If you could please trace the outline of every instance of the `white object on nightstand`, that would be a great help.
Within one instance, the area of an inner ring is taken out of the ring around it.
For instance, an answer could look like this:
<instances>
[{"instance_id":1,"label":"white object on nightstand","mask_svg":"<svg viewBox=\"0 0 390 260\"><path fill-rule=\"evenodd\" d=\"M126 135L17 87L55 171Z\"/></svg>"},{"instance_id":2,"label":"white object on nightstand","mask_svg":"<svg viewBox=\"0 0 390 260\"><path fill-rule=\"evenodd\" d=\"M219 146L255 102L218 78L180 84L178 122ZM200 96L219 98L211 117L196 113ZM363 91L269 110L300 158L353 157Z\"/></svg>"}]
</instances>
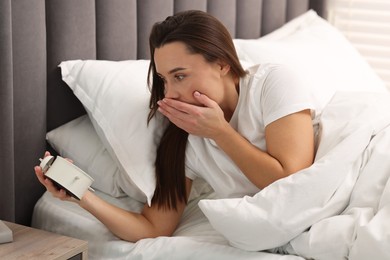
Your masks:
<instances>
[{"instance_id":1,"label":"white object on nightstand","mask_svg":"<svg viewBox=\"0 0 390 260\"><path fill-rule=\"evenodd\" d=\"M7 227L4 222L0 220L0 244L5 243L12 242L13 240L13 235L12 231Z\"/></svg>"}]
</instances>

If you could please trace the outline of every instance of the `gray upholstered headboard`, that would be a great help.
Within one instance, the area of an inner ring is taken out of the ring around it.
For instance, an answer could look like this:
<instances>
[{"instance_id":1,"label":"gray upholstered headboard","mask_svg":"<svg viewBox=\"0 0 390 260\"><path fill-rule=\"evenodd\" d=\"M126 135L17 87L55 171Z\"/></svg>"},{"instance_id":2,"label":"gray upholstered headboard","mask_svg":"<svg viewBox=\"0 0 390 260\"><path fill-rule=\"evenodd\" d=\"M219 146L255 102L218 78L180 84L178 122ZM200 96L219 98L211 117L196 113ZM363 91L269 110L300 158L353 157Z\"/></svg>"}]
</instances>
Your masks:
<instances>
[{"instance_id":1,"label":"gray upholstered headboard","mask_svg":"<svg viewBox=\"0 0 390 260\"><path fill-rule=\"evenodd\" d=\"M58 64L63 60L76 59L95 59L118 60L148 58L148 34L153 23L181 10L198 9L209 12L217 17L224 23L235 38L257 38L268 33L282 25L287 21L311 8L322 14L323 1L318 0L134 0L1 0L0 4L0 113L1 117L0 134L0 218L29 225L34 204L44 191L42 186L37 181L33 172L33 167L46 148L45 139L46 132L84 113L83 107L61 80Z\"/></svg>"}]
</instances>

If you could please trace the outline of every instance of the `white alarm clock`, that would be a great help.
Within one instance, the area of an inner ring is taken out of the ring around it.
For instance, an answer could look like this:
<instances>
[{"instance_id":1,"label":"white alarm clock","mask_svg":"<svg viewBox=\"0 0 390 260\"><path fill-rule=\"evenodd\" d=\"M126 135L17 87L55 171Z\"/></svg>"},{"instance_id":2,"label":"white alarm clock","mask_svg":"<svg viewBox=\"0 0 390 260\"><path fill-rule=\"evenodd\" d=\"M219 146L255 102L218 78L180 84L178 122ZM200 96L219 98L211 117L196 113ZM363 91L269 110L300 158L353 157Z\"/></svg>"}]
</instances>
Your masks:
<instances>
[{"instance_id":1,"label":"white alarm clock","mask_svg":"<svg viewBox=\"0 0 390 260\"><path fill-rule=\"evenodd\" d=\"M55 157L53 156L47 156L41 160L40 166L44 174L57 185L61 188L64 188L68 194L80 200L84 194L88 189L93 190L90 186L94 180L86 173L69 161L60 156Z\"/></svg>"}]
</instances>

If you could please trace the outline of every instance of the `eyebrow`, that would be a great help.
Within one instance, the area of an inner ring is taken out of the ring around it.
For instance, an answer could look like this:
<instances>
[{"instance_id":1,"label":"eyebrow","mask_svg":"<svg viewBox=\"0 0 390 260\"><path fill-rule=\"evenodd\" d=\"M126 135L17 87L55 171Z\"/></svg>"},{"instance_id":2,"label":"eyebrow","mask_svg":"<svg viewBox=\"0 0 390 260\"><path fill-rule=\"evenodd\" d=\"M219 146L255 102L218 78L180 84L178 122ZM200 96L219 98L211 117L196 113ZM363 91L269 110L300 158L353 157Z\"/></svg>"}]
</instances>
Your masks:
<instances>
[{"instance_id":1,"label":"eyebrow","mask_svg":"<svg viewBox=\"0 0 390 260\"><path fill-rule=\"evenodd\" d=\"M169 71L168 74L172 74L179 71L186 70L186 68L182 67L178 67L176 68L175 68ZM162 78L163 78L165 77L161 74L157 72L157 75Z\"/></svg>"},{"instance_id":2,"label":"eyebrow","mask_svg":"<svg viewBox=\"0 0 390 260\"><path fill-rule=\"evenodd\" d=\"M169 71L168 74L170 74L183 70L187 69L182 67L178 67L176 68L175 68Z\"/></svg>"}]
</instances>

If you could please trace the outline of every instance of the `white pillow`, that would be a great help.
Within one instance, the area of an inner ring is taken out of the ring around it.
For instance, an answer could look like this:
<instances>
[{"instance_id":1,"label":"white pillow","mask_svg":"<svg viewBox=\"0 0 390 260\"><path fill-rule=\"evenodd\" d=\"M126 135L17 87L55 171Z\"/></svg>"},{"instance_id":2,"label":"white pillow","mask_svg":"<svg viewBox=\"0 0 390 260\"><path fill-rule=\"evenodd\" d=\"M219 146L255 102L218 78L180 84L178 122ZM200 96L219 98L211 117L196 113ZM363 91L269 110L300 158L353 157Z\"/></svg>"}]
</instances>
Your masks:
<instances>
[{"instance_id":1,"label":"white pillow","mask_svg":"<svg viewBox=\"0 0 390 260\"><path fill-rule=\"evenodd\" d=\"M279 63L287 65L297 73L312 90L317 106L317 112L321 112L323 108L329 101L336 91L350 91L354 90L365 91L383 92L387 91L384 83L375 73L368 64L357 51L339 31L318 15L312 10L311 10L292 20L277 30L265 36L258 39L235 39L234 42L240 59L252 63Z\"/></svg>"},{"instance_id":2,"label":"white pillow","mask_svg":"<svg viewBox=\"0 0 390 260\"><path fill-rule=\"evenodd\" d=\"M117 177L119 174L119 169L101 142L88 116L84 115L69 122L57 128L52 130L45 135L48 142L61 156L72 159L75 164L90 175L94 180L92 187L108 194L114 197L118 197L124 195L119 186Z\"/></svg>"},{"instance_id":3,"label":"white pillow","mask_svg":"<svg viewBox=\"0 0 390 260\"><path fill-rule=\"evenodd\" d=\"M119 185L124 192L137 200L150 203L156 186L154 164L157 144L163 131L162 120L154 119L147 126L147 116L149 112L149 104L150 92L147 85L148 60L133 60L116 62L112 61L83 60L64 61L60 65L63 79L85 107L99 137L124 174L119 174Z\"/></svg>"}]
</instances>

